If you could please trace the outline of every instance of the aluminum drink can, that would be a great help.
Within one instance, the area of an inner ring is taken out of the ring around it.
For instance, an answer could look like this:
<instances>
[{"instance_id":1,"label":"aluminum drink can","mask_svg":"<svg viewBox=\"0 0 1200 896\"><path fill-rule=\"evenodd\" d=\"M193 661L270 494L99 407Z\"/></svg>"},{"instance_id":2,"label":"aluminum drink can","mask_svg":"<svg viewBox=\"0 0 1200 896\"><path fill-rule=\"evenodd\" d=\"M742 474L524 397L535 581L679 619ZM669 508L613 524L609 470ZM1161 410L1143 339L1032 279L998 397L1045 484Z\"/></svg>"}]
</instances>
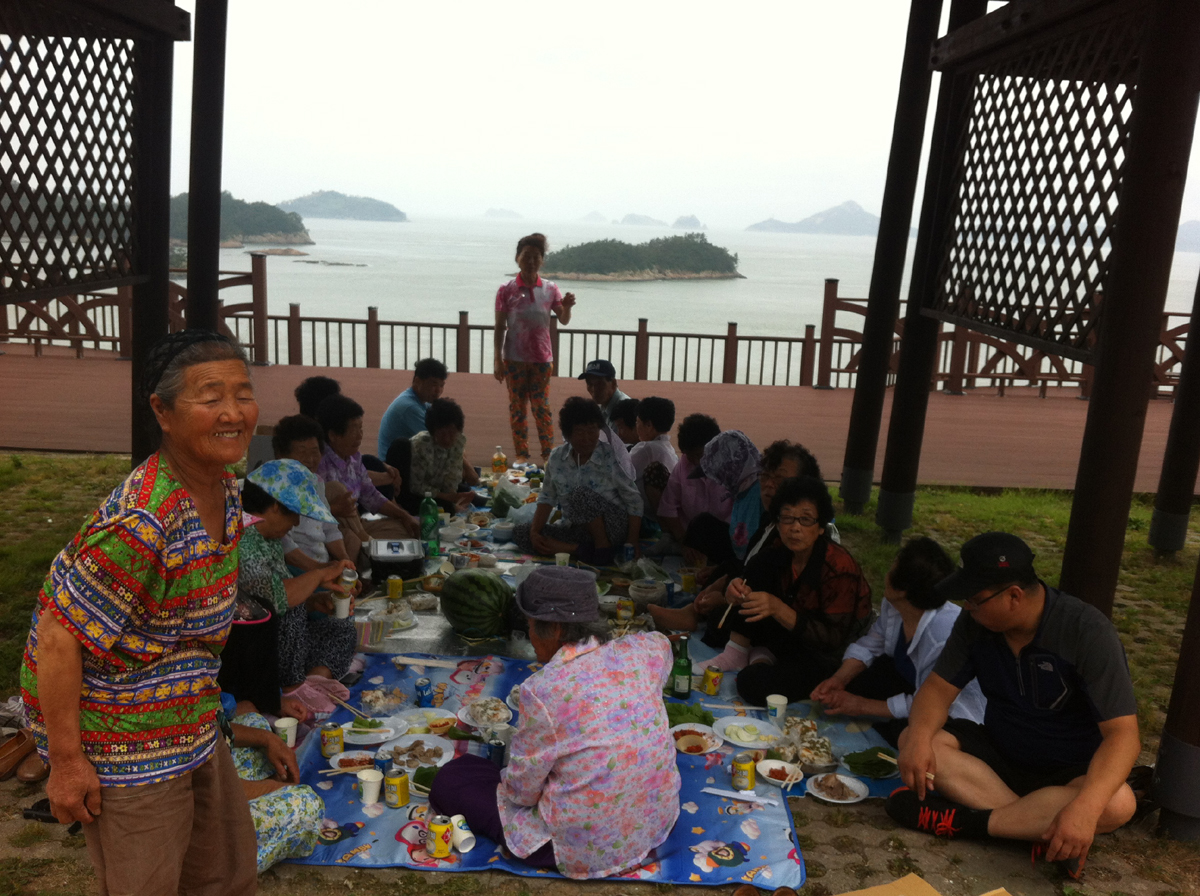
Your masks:
<instances>
[{"instance_id":1,"label":"aluminum drink can","mask_svg":"<svg viewBox=\"0 0 1200 896\"><path fill-rule=\"evenodd\" d=\"M451 852L452 835L453 827L449 817L442 815L437 815L428 820L428 838L426 846L429 855L434 858L448 858Z\"/></svg>"},{"instance_id":2,"label":"aluminum drink can","mask_svg":"<svg viewBox=\"0 0 1200 896\"><path fill-rule=\"evenodd\" d=\"M507 748L502 739L494 738L488 741L485 748L489 759L499 768L504 768L507 762Z\"/></svg>"},{"instance_id":3,"label":"aluminum drink can","mask_svg":"<svg viewBox=\"0 0 1200 896\"><path fill-rule=\"evenodd\" d=\"M353 570L345 569L341 575L341 583L346 592L351 592L359 578L358 573Z\"/></svg>"},{"instance_id":4,"label":"aluminum drink can","mask_svg":"<svg viewBox=\"0 0 1200 896\"><path fill-rule=\"evenodd\" d=\"M388 576L387 583L387 595L389 599L399 599L403 594L403 579L399 576Z\"/></svg>"},{"instance_id":5,"label":"aluminum drink can","mask_svg":"<svg viewBox=\"0 0 1200 896\"><path fill-rule=\"evenodd\" d=\"M320 727L320 744L321 752L324 757L329 758L344 750L343 730L337 723L327 722Z\"/></svg>"},{"instance_id":6,"label":"aluminum drink can","mask_svg":"<svg viewBox=\"0 0 1200 896\"><path fill-rule=\"evenodd\" d=\"M633 562L635 555L635 550L633 544L626 543L622 549L622 561L625 563L629 563Z\"/></svg>"},{"instance_id":7,"label":"aluminum drink can","mask_svg":"<svg viewBox=\"0 0 1200 896\"><path fill-rule=\"evenodd\" d=\"M717 696L719 692L723 679L723 672L718 666L708 666L705 671L702 684L702 692L709 696Z\"/></svg>"},{"instance_id":8,"label":"aluminum drink can","mask_svg":"<svg viewBox=\"0 0 1200 896\"><path fill-rule=\"evenodd\" d=\"M635 614L636 606L635 602L630 598L623 598L618 600L616 617L618 621L628 621L632 620Z\"/></svg>"},{"instance_id":9,"label":"aluminum drink can","mask_svg":"<svg viewBox=\"0 0 1200 896\"><path fill-rule=\"evenodd\" d=\"M417 701L417 705L421 707L432 707L433 693L430 678L420 678L415 683L415 689Z\"/></svg>"},{"instance_id":10,"label":"aluminum drink can","mask_svg":"<svg viewBox=\"0 0 1200 896\"><path fill-rule=\"evenodd\" d=\"M384 781L384 793L386 805L392 808L398 808L406 805L410 802L409 781L407 770L393 764L385 774Z\"/></svg>"},{"instance_id":11,"label":"aluminum drink can","mask_svg":"<svg viewBox=\"0 0 1200 896\"><path fill-rule=\"evenodd\" d=\"M732 763L732 784L734 789L741 791L753 790L755 786L755 765L753 753L748 752L741 752L734 756Z\"/></svg>"}]
</instances>

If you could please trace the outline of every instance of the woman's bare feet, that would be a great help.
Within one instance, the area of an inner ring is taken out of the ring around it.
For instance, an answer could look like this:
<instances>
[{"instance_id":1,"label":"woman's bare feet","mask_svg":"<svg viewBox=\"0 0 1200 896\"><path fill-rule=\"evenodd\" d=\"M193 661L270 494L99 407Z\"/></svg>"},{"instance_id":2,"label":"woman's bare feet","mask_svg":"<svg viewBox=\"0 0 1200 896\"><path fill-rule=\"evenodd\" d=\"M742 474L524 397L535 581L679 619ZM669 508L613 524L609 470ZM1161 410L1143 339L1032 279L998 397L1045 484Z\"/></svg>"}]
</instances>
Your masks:
<instances>
[{"instance_id":1,"label":"woman's bare feet","mask_svg":"<svg viewBox=\"0 0 1200 896\"><path fill-rule=\"evenodd\" d=\"M692 632L697 628L699 619L691 604L681 608L669 608L651 604L646 608L654 621L656 629L660 631L667 630Z\"/></svg>"}]
</instances>

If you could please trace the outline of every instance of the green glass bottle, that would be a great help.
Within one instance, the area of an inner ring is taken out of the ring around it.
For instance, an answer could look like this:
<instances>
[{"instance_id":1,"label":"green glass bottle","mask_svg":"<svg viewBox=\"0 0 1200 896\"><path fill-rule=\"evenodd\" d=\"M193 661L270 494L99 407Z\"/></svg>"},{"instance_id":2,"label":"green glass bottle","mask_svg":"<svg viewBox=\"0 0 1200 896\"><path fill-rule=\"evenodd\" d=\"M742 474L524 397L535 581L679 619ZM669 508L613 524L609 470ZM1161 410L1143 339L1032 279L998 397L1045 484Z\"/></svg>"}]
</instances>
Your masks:
<instances>
[{"instance_id":1,"label":"green glass bottle","mask_svg":"<svg viewBox=\"0 0 1200 896\"><path fill-rule=\"evenodd\" d=\"M675 658L671 674L671 696L681 700L686 700L690 697L692 680L692 664L689 653L688 644L688 636L684 634L679 637L675 650Z\"/></svg>"}]
</instances>

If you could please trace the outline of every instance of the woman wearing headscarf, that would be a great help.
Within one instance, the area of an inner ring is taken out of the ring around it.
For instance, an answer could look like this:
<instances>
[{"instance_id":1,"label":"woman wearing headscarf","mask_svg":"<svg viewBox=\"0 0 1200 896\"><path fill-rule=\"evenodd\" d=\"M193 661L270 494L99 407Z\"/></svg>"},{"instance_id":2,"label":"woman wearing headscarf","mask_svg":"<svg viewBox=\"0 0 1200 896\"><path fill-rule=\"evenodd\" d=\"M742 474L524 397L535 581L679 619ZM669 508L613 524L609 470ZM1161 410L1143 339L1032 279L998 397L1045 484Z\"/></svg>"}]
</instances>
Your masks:
<instances>
[{"instance_id":1,"label":"woman wearing headscarf","mask_svg":"<svg viewBox=\"0 0 1200 896\"><path fill-rule=\"evenodd\" d=\"M50 769L46 795L59 822L81 821L102 893L253 893L256 887L255 834L245 796L217 720L219 697L216 675L233 612L242 521L236 478L228 468L244 456L259 415L247 359L233 340L209 331L187 330L167 336L149 351L139 391L153 411L158 449L111 493L54 561L36 602L21 671L21 686L28 724Z\"/></svg>"},{"instance_id":2,"label":"woman wearing headscarf","mask_svg":"<svg viewBox=\"0 0 1200 896\"><path fill-rule=\"evenodd\" d=\"M509 764L502 772L487 759L469 755L450 761L435 778L429 801L442 814L463 814L472 830L488 837L535 867L556 868L565 876L577 879L606 877L634 867L667 838L679 814L680 780L662 694L672 663L671 643L659 633L639 633L606 642L607 628L601 626L594 574L567 566L536 569L517 589L517 605L530 621L530 640L543 667L520 686L520 723L509 748Z\"/></svg>"},{"instance_id":3,"label":"woman wearing headscarf","mask_svg":"<svg viewBox=\"0 0 1200 896\"><path fill-rule=\"evenodd\" d=\"M733 502L729 523L730 536L735 552L739 558L745 558L751 537L759 528L762 511L758 476L761 470L761 454L745 434L737 430L723 431L707 443L698 469L690 473L690 478L708 478L724 488Z\"/></svg>"}]
</instances>

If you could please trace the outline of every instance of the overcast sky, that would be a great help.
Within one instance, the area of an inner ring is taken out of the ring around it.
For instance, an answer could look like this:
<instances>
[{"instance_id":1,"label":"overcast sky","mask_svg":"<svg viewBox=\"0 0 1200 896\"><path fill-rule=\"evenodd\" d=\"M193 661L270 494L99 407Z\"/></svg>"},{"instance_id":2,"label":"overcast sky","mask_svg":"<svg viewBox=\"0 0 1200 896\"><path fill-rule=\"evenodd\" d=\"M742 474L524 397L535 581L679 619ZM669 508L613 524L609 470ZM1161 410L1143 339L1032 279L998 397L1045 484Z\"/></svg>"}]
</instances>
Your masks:
<instances>
[{"instance_id":1,"label":"overcast sky","mask_svg":"<svg viewBox=\"0 0 1200 896\"><path fill-rule=\"evenodd\" d=\"M739 227L770 217L793 221L851 198L878 214L885 174L908 5L904 0L867 0L724 3L665 0L502 4L468 1L452 4L357 0L334 4L312 0L236 0L230 4L225 109L224 186L240 198L278 202L324 188L385 199L414 217L478 216L491 206L513 209L530 218L575 219L595 210L613 219L634 211L666 220L692 213L711 225ZM186 191L191 92L191 44L180 43L176 55L173 192ZM1200 190L1189 188L1183 219L1200 217ZM1200 170L1200 146L1191 167ZM195 0L177 0L191 11Z\"/></svg>"}]
</instances>

